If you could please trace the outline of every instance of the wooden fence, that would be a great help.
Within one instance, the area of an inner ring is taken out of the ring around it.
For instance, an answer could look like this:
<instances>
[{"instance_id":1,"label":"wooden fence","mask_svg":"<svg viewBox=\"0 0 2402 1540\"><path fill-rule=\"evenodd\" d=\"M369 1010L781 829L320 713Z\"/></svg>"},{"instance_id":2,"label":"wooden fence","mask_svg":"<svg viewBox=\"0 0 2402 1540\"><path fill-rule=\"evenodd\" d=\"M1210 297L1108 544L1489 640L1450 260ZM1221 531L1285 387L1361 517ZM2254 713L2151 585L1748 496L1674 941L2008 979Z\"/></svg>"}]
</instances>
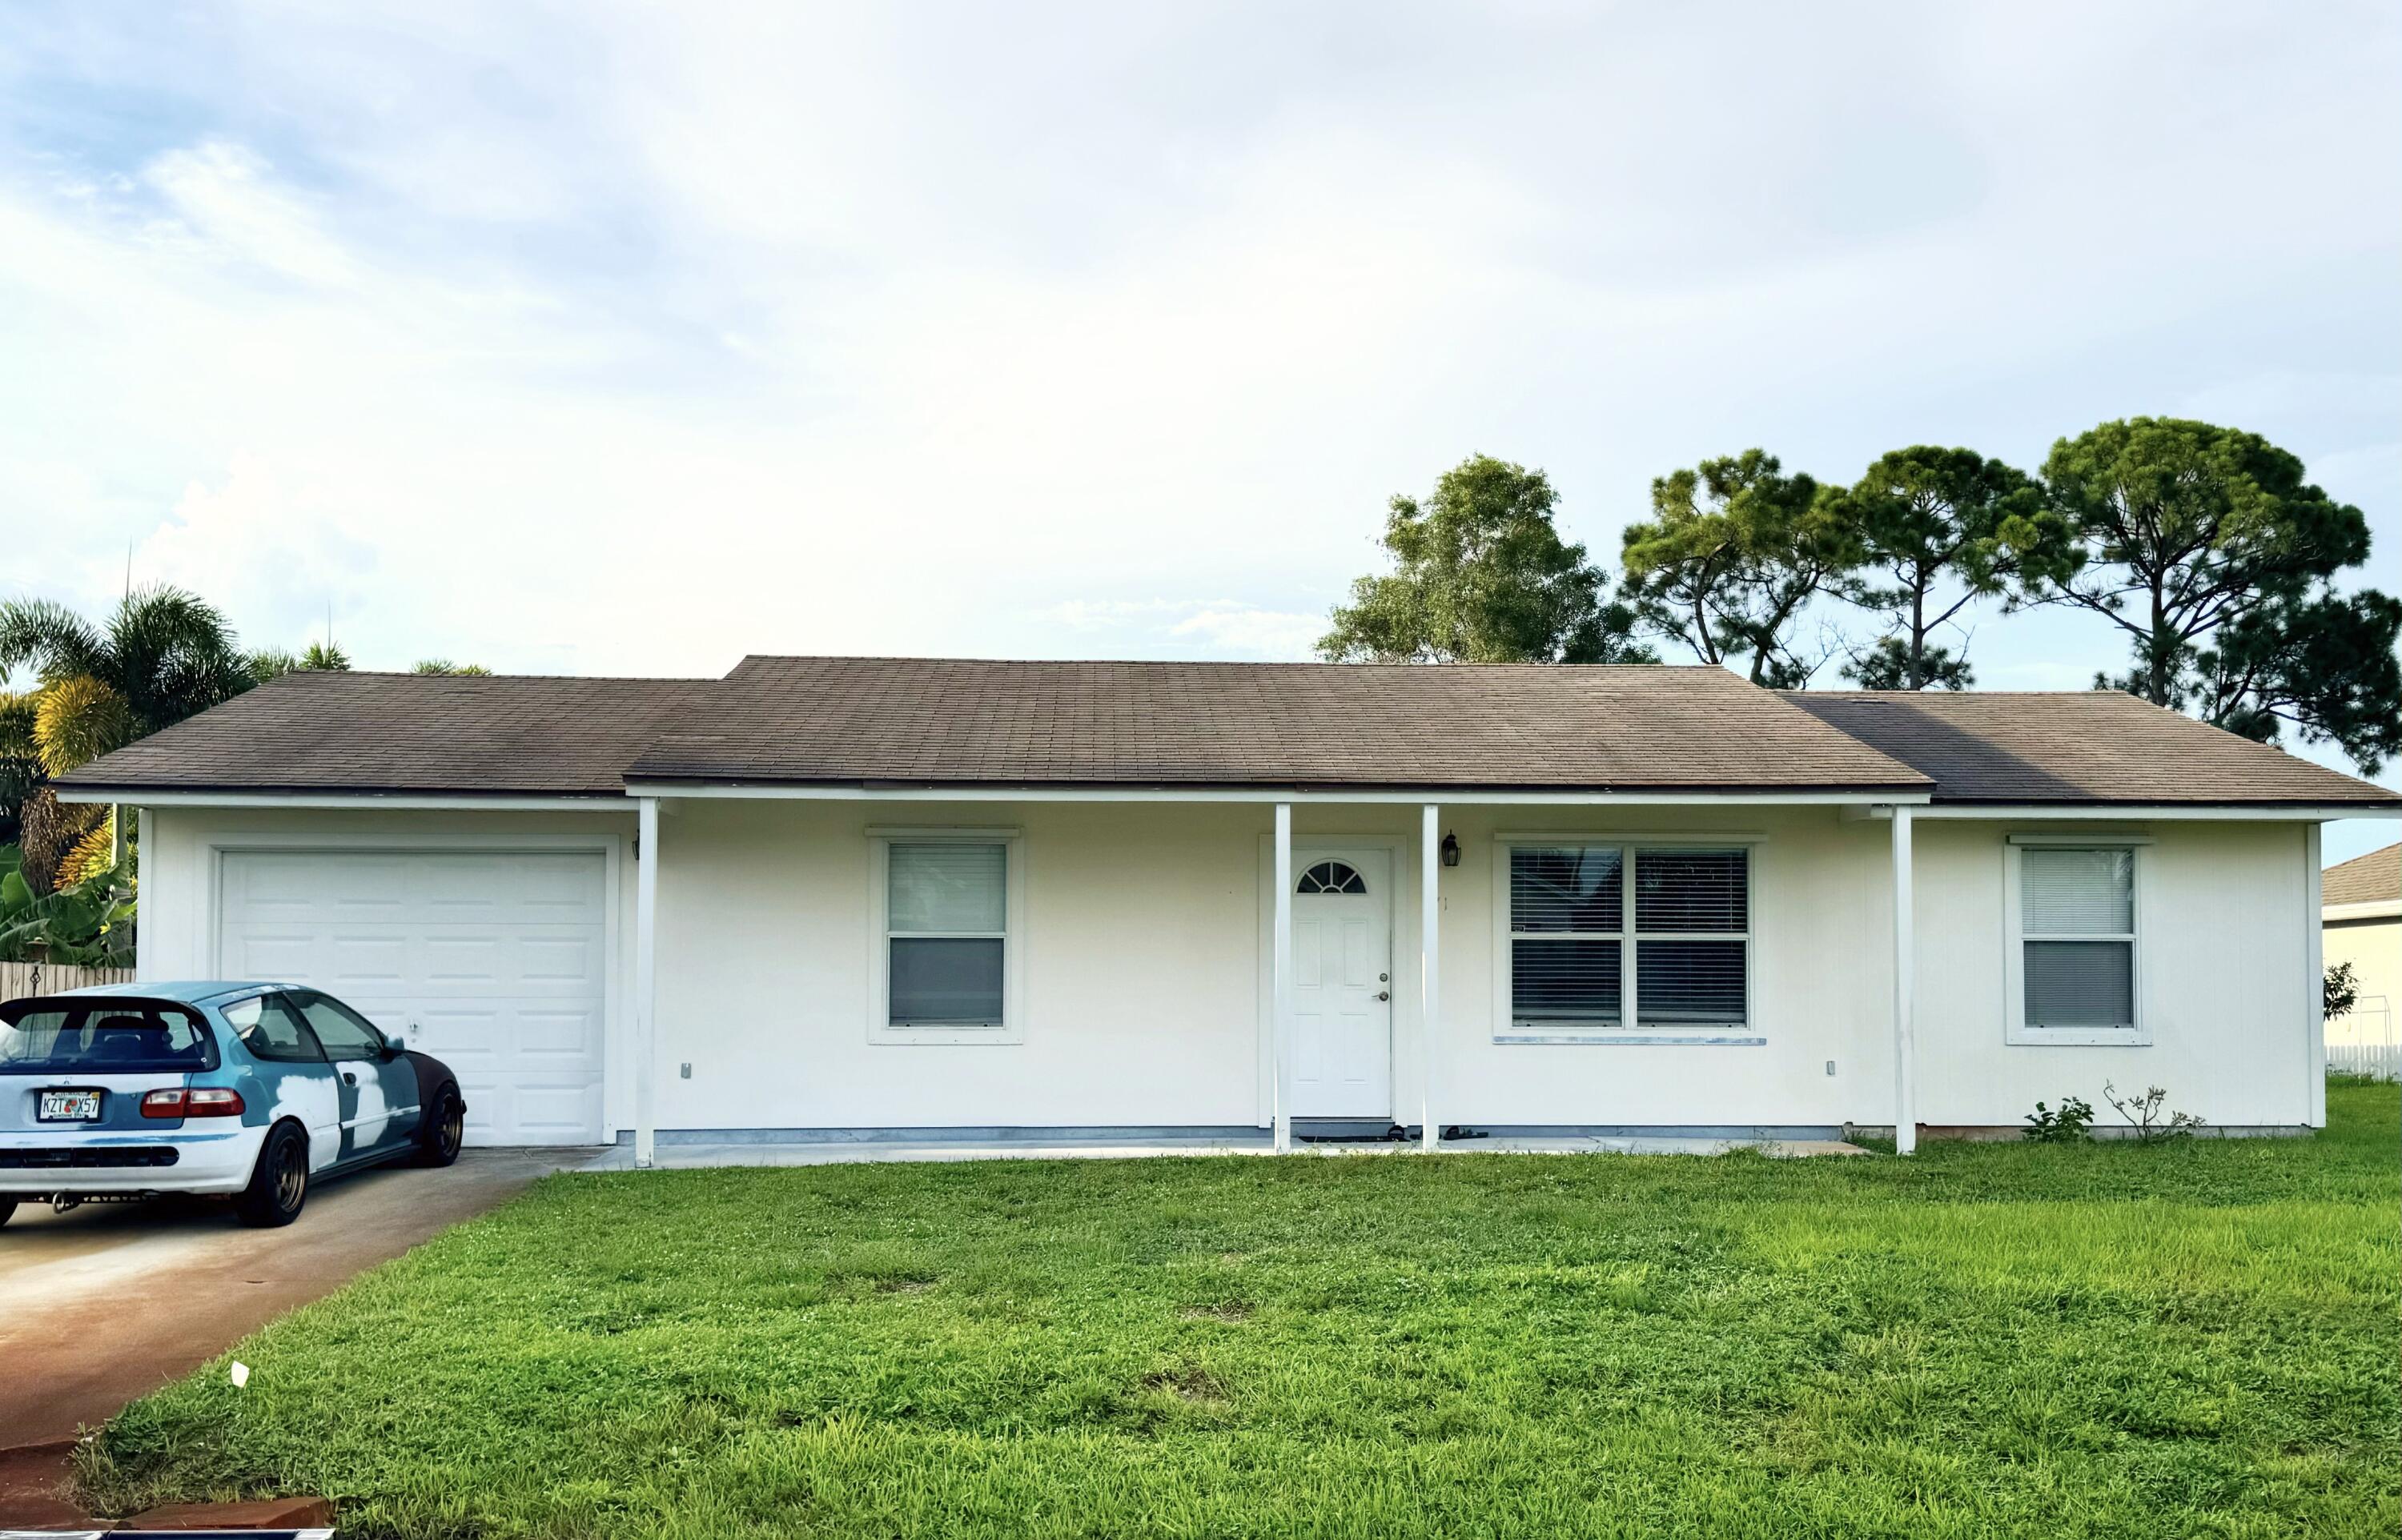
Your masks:
<instances>
[{"instance_id":1,"label":"wooden fence","mask_svg":"<svg viewBox=\"0 0 2402 1540\"><path fill-rule=\"evenodd\" d=\"M10 999L94 985L130 983L135 976L131 969L108 969L0 961L0 999Z\"/></svg>"}]
</instances>

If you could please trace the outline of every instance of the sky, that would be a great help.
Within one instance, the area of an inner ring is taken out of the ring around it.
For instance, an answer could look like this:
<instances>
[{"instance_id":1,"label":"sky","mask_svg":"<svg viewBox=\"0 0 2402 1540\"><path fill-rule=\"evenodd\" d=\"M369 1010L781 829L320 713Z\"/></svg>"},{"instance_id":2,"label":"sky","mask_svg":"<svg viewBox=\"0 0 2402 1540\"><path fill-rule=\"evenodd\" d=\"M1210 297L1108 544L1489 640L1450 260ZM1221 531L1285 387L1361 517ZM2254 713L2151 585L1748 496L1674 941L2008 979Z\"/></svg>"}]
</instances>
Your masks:
<instances>
[{"instance_id":1,"label":"sky","mask_svg":"<svg viewBox=\"0 0 2402 1540\"><path fill-rule=\"evenodd\" d=\"M1566 532L1609 563L1656 474L1756 445L1829 480L1909 443L1964 444L2032 468L2055 439L2125 415L2190 415L2267 433L2373 524L2372 583L2402 584L2402 21L2392 4L1415 5L904 6L0 3L0 591L104 607L131 582L182 584L219 602L253 646L336 638L364 667L446 655L507 671L713 676L748 653L1303 658L1353 577L1375 569L1385 502L1478 451L1547 470ZM2081 688L2124 651L2100 620L1985 611L1965 641L1985 688ZM2383 842L2393 825L2332 827L2330 859Z\"/></svg>"}]
</instances>

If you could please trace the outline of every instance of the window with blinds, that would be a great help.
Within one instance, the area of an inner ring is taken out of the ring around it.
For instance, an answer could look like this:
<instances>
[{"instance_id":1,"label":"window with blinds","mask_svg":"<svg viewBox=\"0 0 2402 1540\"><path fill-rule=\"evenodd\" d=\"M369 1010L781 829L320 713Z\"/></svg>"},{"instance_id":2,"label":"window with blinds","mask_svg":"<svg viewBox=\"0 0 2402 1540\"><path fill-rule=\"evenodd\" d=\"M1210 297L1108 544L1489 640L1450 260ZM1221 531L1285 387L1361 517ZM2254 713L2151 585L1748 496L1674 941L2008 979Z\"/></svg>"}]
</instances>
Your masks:
<instances>
[{"instance_id":1,"label":"window with blinds","mask_svg":"<svg viewBox=\"0 0 2402 1540\"><path fill-rule=\"evenodd\" d=\"M1679 1030L1743 1026L1748 1023L1748 852L1610 845L1512 846L1508 849L1509 1016L1512 1035L1608 1034L1634 1027Z\"/></svg>"},{"instance_id":2,"label":"window with blinds","mask_svg":"<svg viewBox=\"0 0 2402 1540\"><path fill-rule=\"evenodd\" d=\"M891 1026L998 1027L1003 1024L1007 932L1007 846L1001 842L946 841L922 843L891 842L887 848L888 1019Z\"/></svg>"},{"instance_id":3,"label":"window with blinds","mask_svg":"<svg viewBox=\"0 0 2402 1540\"><path fill-rule=\"evenodd\" d=\"M2027 1027L2134 1030L2135 1023L2135 976L2134 850L2127 846L2057 847L2031 846L2019 850L2023 1022Z\"/></svg>"}]
</instances>

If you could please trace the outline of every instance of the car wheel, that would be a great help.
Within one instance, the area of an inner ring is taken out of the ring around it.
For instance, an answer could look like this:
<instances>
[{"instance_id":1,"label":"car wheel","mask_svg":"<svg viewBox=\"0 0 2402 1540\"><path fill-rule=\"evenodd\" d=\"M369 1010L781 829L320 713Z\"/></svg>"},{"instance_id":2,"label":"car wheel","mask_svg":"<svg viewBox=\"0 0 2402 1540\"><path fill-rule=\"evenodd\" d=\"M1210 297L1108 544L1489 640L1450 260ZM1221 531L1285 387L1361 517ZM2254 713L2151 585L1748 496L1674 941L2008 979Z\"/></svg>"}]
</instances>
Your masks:
<instances>
[{"instance_id":1,"label":"car wheel","mask_svg":"<svg viewBox=\"0 0 2402 1540\"><path fill-rule=\"evenodd\" d=\"M297 1217L305 1203L309 1182L308 1147L305 1134L297 1126L284 1122L271 1129L263 1146L251 1182L234 1200L235 1212L244 1225L269 1229L288 1224Z\"/></svg>"},{"instance_id":2,"label":"car wheel","mask_svg":"<svg viewBox=\"0 0 2402 1540\"><path fill-rule=\"evenodd\" d=\"M414 1163L427 1167L448 1167L458 1159L463 1138L463 1102L454 1085L445 1085L419 1132Z\"/></svg>"}]
</instances>

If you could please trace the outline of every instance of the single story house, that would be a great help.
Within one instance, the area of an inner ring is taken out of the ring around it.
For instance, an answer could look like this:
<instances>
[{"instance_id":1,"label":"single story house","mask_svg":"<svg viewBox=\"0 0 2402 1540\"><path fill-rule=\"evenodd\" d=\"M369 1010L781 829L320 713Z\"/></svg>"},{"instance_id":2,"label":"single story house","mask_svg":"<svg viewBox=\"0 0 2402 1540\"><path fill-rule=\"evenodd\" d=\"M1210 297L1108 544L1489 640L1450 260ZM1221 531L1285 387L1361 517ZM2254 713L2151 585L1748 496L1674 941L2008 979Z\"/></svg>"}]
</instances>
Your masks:
<instances>
[{"instance_id":1,"label":"single story house","mask_svg":"<svg viewBox=\"0 0 2402 1540\"><path fill-rule=\"evenodd\" d=\"M291 979L329 989L458 1068L485 1143L696 1140L973 1134L1288 1139L1320 1130L1705 1133L1783 1136L2016 1126L2037 1100L2151 1084L2224 1130L2298 1130L2323 1122L2319 823L2402 813L2402 797L2117 694L1772 693L1714 667L1270 665L751 657L721 681L294 674L83 767L60 793L138 808L143 873L140 975Z\"/></svg>"},{"instance_id":2,"label":"single story house","mask_svg":"<svg viewBox=\"0 0 2402 1540\"><path fill-rule=\"evenodd\" d=\"M2326 868L2322 878L2323 946L2326 965L2352 964L2356 995L2352 1011L2326 1024L2330 1055L2338 1067L2372 1072L2390 1077L2402 1073L2402 1044L2397 1043L2397 1010L2402 1010L2402 844L2395 844Z\"/></svg>"}]
</instances>

